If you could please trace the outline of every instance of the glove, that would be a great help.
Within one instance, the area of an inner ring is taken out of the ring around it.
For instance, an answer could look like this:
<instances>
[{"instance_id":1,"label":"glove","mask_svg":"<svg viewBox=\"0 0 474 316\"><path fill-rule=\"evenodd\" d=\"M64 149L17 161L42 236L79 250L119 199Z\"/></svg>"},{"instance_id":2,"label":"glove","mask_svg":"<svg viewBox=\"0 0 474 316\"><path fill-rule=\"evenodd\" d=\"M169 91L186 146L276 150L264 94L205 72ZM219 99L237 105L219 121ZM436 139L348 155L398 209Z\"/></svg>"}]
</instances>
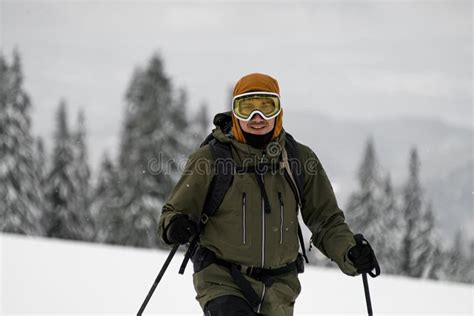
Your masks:
<instances>
[{"instance_id":1,"label":"glove","mask_svg":"<svg viewBox=\"0 0 474 316\"><path fill-rule=\"evenodd\" d=\"M351 260L359 274L364 273L369 273L373 277L380 275L380 268L374 252L372 248L366 239L362 235L358 234L354 236L356 241L356 245L349 249L347 257ZM375 268L376 272L372 273Z\"/></svg>"},{"instance_id":2,"label":"glove","mask_svg":"<svg viewBox=\"0 0 474 316\"><path fill-rule=\"evenodd\" d=\"M171 244L177 244L175 243L184 244L189 242L192 237L197 234L198 225L194 221L190 220L188 216L183 214L180 214L173 217L170 223L167 227L165 233L167 241Z\"/></svg>"}]
</instances>

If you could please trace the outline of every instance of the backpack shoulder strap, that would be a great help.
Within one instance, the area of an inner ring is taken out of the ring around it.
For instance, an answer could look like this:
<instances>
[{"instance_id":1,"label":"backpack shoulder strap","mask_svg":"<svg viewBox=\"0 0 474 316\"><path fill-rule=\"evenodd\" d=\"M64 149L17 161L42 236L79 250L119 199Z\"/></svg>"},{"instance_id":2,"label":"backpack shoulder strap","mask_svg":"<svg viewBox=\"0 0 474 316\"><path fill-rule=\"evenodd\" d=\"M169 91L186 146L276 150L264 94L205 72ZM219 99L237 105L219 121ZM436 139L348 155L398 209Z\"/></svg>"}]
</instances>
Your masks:
<instances>
[{"instance_id":1,"label":"backpack shoulder strap","mask_svg":"<svg viewBox=\"0 0 474 316\"><path fill-rule=\"evenodd\" d=\"M220 142L213 138L212 134L205 139L207 145L208 143L214 164L214 169L215 173L209 186L204 203L199 224L199 231L201 232L209 219L209 217L214 215L222 202L226 193L232 184L235 165L232 156L231 149L229 144ZM184 274L185 269L189 260L193 255L196 249L199 236L199 233L190 243L184 257L183 261L179 270L179 274Z\"/></svg>"},{"instance_id":2,"label":"backpack shoulder strap","mask_svg":"<svg viewBox=\"0 0 474 316\"><path fill-rule=\"evenodd\" d=\"M283 152L283 164L287 172L290 179L290 184L293 183L296 187L295 194L299 207L303 207L304 203L304 172L301 160L299 156L298 149L298 145L296 141L290 133L286 133L285 138L285 149ZM309 263L308 256L307 258L306 252L302 230L298 220L298 237L305 262Z\"/></svg>"},{"instance_id":3,"label":"backpack shoulder strap","mask_svg":"<svg viewBox=\"0 0 474 316\"><path fill-rule=\"evenodd\" d=\"M215 139L212 132L208 134L205 138L200 145L200 147L202 147L208 144L213 140Z\"/></svg>"},{"instance_id":4,"label":"backpack shoulder strap","mask_svg":"<svg viewBox=\"0 0 474 316\"><path fill-rule=\"evenodd\" d=\"M232 184L235 165L232 156L231 149L229 144L220 142L213 138L209 143L209 148L214 161L214 168L215 174L212 179L205 199L201 217L201 225L204 225L207 221L209 216L213 216L222 202L226 193Z\"/></svg>"},{"instance_id":5,"label":"backpack shoulder strap","mask_svg":"<svg viewBox=\"0 0 474 316\"><path fill-rule=\"evenodd\" d=\"M304 192L304 172L303 167L298 151L298 145L296 141L290 133L286 133L285 138L285 147L287 155L288 161L289 166L295 183L298 189L300 202L304 205L304 197L302 193Z\"/></svg>"}]
</instances>

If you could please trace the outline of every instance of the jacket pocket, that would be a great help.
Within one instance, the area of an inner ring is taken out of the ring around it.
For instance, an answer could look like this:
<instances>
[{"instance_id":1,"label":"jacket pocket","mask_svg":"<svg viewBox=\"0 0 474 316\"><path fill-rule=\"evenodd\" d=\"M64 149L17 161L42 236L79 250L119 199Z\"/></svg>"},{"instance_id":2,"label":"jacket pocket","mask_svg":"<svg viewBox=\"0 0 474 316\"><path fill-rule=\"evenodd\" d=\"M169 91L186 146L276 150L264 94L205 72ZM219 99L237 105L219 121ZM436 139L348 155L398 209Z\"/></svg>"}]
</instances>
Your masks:
<instances>
[{"instance_id":1,"label":"jacket pocket","mask_svg":"<svg viewBox=\"0 0 474 316\"><path fill-rule=\"evenodd\" d=\"M280 244L284 243L283 242L283 238L284 222L284 205L283 201L282 194L281 192L278 192L279 201L280 209Z\"/></svg>"},{"instance_id":2,"label":"jacket pocket","mask_svg":"<svg viewBox=\"0 0 474 316\"><path fill-rule=\"evenodd\" d=\"M246 192L243 192L242 195L242 243L245 245L247 243L246 220L246 207L247 209L246 203L247 205L246 196Z\"/></svg>"}]
</instances>

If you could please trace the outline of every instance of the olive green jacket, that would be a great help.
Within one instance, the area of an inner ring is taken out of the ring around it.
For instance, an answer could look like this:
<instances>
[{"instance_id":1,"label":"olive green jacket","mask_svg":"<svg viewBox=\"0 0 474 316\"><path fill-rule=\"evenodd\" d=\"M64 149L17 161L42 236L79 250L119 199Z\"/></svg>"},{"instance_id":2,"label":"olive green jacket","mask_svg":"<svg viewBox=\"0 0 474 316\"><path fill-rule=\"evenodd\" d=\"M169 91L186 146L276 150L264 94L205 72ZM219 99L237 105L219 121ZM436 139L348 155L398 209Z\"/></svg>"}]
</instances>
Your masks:
<instances>
[{"instance_id":1,"label":"olive green jacket","mask_svg":"<svg viewBox=\"0 0 474 316\"><path fill-rule=\"evenodd\" d=\"M269 268L277 268L295 260L299 250L298 235L298 203L289 182L282 172L269 172L264 175L264 184L271 210L269 214L263 211L263 199L254 173L237 173L217 212L209 218L200 237L200 245L214 251L218 257L242 265ZM343 213L338 206L331 184L319 160L313 151L307 146L297 143L301 169L304 173L304 190L301 194L304 202L300 211L303 220L312 233L311 241L323 254L335 261L343 272L349 275L356 275L356 270L347 257L348 249L355 245L353 234L345 223ZM166 243L165 231L173 216L180 213L187 214L196 219L200 219L206 195L214 173L213 161L208 144L191 154L182 175L163 208L159 226L160 237ZM285 144L285 130L263 150L257 149L237 141L229 134L225 135L218 126L213 131L214 137L219 141L231 144L233 158L237 166L254 165L259 162L278 164L281 158L280 154Z\"/></svg>"}]
</instances>

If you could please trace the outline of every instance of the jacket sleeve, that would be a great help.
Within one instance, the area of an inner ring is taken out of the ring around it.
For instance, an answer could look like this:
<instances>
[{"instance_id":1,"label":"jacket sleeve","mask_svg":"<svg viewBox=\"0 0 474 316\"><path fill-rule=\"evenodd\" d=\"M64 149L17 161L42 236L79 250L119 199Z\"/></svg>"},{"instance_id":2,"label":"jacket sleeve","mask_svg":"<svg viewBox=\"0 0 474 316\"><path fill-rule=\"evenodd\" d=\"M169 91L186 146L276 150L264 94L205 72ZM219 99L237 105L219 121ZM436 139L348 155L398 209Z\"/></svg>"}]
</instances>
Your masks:
<instances>
[{"instance_id":1,"label":"jacket sleeve","mask_svg":"<svg viewBox=\"0 0 474 316\"><path fill-rule=\"evenodd\" d=\"M320 161L311 149L305 146L301 145L301 155L305 180L304 185L302 215L304 221L312 233L311 241L323 254L337 263L339 267L345 274L352 275L356 275L356 269L347 257L348 250L355 245L353 234L345 222L345 218L343 212L339 207L331 184L325 171Z\"/></svg>"},{"instance_id":2,"label":"jacket sleeve","mask_svg":"<svg viewBox=\"0 0 474 316\"><path fill-rule=\"evenodd\" d=\"M208 146L204 146L192 154L189 158L179 180L174 188L171 192L166 202L163 207L158 226L158 233L161 240L164 244L169 244L166 238L166 230L173 217L178 214L187 214L194 220L199 221L201 213L210 183L214 174L212 157L209 150Z\"/></svg>"}]
</instances>

